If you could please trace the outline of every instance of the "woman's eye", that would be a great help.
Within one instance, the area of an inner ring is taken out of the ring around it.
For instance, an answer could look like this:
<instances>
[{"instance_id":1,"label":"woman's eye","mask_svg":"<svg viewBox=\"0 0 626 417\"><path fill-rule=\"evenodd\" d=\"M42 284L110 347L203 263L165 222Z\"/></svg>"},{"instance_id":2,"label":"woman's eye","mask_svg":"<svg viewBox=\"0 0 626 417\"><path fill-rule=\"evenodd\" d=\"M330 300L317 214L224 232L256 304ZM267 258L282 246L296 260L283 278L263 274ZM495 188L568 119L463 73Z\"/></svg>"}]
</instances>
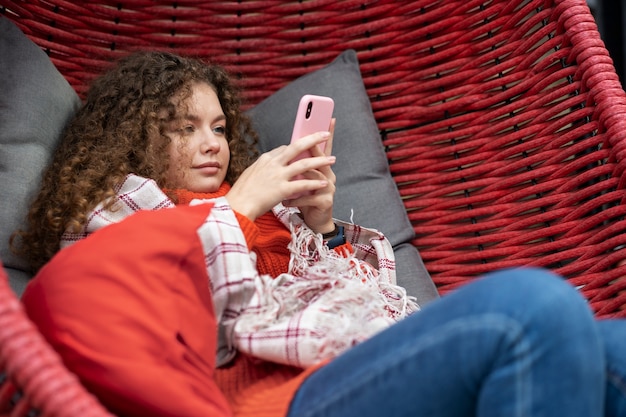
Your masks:
<instances>
[{"instance_id":1,"label":"woman's eye","mask_svg":"<svg viewBox=\"0 0 626 417\"><path fill-rule=\"evenodd\" d=\"M214 133L221 135L224 135L225 133L225 127L223 126L217 126L213 128Z\"/></svg>"},{"instance_id":2,"label":"woman's eye","mask_svg":"<svg viewBox=\"0 0 626 417\"><path fill-rule=\"evenodd\" d=\"M176 130L179 134L181 134L185 135L193 133L195 131L195 127L192 125L187 125L181 127Z\"/></svg>"}]
</instances>

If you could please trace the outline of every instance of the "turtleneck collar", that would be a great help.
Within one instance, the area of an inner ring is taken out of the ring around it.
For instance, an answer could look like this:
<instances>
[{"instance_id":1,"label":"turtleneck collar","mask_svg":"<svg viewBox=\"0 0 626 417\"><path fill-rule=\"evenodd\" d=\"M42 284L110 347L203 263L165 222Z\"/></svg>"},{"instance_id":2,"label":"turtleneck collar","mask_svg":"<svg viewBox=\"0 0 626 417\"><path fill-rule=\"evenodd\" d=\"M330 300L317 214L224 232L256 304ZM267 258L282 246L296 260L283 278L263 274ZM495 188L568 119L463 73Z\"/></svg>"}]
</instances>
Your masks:
<instances>
[{"instance_id":1,"label":"turtleneck collar","mask_svg":"<svg viewBox=\"0 0 626 417\"><path fill-rule=\"evenodd\" d=\"M226 182L223 182L217 191L208 193L197 192L193 192L185 189L177 189L169 191L177 196L178 202L177 204L189 204L192 200L197 199L212 199L225 196L232 186Z\"/></svg>"}]
</instances>

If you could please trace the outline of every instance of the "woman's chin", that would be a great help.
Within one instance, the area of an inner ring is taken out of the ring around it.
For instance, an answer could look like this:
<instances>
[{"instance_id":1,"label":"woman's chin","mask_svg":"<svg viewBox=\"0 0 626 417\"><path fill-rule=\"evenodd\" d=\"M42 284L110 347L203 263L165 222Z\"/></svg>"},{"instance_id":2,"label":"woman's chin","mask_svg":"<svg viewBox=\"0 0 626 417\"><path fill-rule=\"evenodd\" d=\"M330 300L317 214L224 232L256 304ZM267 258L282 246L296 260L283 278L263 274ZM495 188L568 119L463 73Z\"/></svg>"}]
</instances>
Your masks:
<instances>
[{"instance_id":1,"label":"woman's chin","mask_svg":"<svg viewBox=\"0 0 626 417\"><path fill-rule=\"evenodd\" d=\"M215 182L205 182L201 184L195 184L188 188L189 190L190 191L200 193L213 193L218 191L221 185L221 182L213 181Z\"/></svg>"}]
</instances>

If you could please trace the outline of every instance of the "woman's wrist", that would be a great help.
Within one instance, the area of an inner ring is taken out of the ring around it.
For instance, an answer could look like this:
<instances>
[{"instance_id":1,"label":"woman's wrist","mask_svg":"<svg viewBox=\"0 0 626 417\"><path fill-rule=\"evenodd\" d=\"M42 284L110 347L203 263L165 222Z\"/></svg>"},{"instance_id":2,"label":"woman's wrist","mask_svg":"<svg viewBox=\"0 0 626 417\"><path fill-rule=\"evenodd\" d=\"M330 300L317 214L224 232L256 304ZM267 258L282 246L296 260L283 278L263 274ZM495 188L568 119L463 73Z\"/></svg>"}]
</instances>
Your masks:
<instances>
[{"instance_id":1,"label":"woman's wrist","mask_svg":"<svg viewBox=\"0 0 626 417\"><path fill-rule=\"evenodd\" d=\"M255 221L260 214L257 205L253 204L249 199L239 199L234 193L228 192L225 197L231 208L235 211L247 217L252 221Z\"/></svg>"},{"instance_id":2,"label":"woman's wrist","mask_svg":"<svg viewBox=\"0 0 626 417\"><path fill-rule=\"evenodd\" d=\"M333 235L329 237L336 235L337 227L337 226L334 221L331 220L331 222L322 227L321 227L314 229L314 232L322 234L325 239L327 235Z\"/></svg>"},{"instance_id":3,"label":"woman's wrist","mask_svg":"<svg viewBox=\"0 0 626 417\"><path fill-rule=\"evenodd\" d=\"M333 249L346 243L346 240L344 232L344 227L334 224L334 231L323 234L322 235L324 242L328 248Z\"/></svg>"},{"instance_id":4,"label":"woman's wrist","mask_svg":"<svg viewBox=\"0 0 626 417\"><path fill-rule=\"evenodd\" d=\"M322 234L322 238L325 240L327 240L337 236L337 235L339 231L337 224L333 222L331 230L326 232L319 232Z\"/></svg>"}]
</instances>

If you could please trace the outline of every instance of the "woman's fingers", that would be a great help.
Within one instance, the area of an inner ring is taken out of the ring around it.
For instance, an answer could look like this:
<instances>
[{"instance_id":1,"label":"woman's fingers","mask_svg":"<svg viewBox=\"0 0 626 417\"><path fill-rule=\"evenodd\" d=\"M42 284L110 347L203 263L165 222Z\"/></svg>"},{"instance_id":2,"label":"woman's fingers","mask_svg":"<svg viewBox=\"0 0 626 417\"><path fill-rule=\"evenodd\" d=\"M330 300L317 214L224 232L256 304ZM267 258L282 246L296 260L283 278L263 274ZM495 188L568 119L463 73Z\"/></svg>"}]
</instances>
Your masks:
<instances>
[{"instance_id":1,"label":"woman's fingers","mask_svg":"<svg viewBox=\"0 0 626 417\"><path fill-rule=\"evenodd\" d=\"M334 192L335 177L330 167L335 163L335 157L320 150L317 146L325 141L332 140L332 132L319 132L306 136L288 145L281 146L263 154L249 167L242 174L233 186L227 196L232 208L253 219L269 209L279 202L304 193L319 196L315 199L307 199L305 204L327 206L328 202L322 202L324 194L330 194L330 201ZM314 156L294 161L297 156L307 150Z\"/></svg>"},{"instance_id":2,"label":"woman's fingers","mask_svg":"<svg viewBox=\"0 0 626 417\"><path fill-rule=\"evenodd\" d=\"M291 143L282 149L282 156L285 160L286 163L290 163L297 159L301 159L298 157L302 157L305 159L310 156L320 156L321 153L317 147L317 145L328 141L331 136L331 132L318 132L313 134L305 136Z\"/></svg>"},{"instance_id":3,"label":"woman's fingers","mask_svg":"<svg viewBox=\"0 0 626 417\"><path fill-rule=\"evenodd\" d=\"M324 153L325 155L330 156L332 153L332 149L334 137L334 133L336 124L336 119L332 117L331 124L329 129L330 133L330 136L326 142Z\"/></svg>"},{"instance_id":4,"label":"woman's fingers","mask_svg":"<svg viewBox=\"0 0 626 417\"><path fill-rule=\"evenodd\" d=\"M289 178L294 178L303 175L309 171L313 171L317 170L322 171L327 168L333 165L336 161L336 157L332 156L324 156L312 157L296 161L286 167L286 171ZM327 176L328 172L324 172L324 175Z\"/></svg>"}]
</instances>

